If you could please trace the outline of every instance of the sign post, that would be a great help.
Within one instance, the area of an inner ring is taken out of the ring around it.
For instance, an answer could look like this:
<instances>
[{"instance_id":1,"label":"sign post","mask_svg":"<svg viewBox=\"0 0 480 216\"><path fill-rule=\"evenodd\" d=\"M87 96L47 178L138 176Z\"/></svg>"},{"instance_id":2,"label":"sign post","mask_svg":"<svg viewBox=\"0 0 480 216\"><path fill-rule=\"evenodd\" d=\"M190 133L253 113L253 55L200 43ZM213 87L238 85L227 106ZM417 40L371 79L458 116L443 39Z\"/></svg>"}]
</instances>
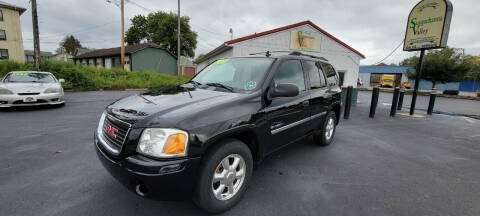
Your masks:
<instances>
[{"instance_id":1,"label":"sign post","mask_svg":"<svg viewBox=\"0 0 480 216\"><path fill-rule=\"evenodd\" d=\"M422 0L412 9L409 15L406 32L403 51L420 51L420 56L416 71L416 76L414 90L410 110L410 115L414 114L417 96L421 75L425 50L432 49L445 48L447 44L453 8L452 3L448 0Z\"/></svg>"}]
</instances>

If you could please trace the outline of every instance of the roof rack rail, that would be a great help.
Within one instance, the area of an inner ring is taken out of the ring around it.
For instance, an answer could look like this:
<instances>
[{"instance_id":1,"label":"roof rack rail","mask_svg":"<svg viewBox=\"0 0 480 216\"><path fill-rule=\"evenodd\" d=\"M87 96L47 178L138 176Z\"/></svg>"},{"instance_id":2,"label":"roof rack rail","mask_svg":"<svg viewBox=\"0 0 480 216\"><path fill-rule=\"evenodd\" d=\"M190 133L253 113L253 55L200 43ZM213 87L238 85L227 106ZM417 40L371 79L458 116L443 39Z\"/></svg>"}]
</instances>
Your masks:
<instances>
[{"instance_id":1,"label":"roof rack rail","mask_svg":"<svg viewBox=\"0 0 480 216\"><path fill-rule=\"evenodd\" d=\"M265 52L251 53L248 55L254 55L265 54L265 56L270 57L271 55L271 53L279 53L284 52L289 53L292 51L267 51Z\"/></svg>"},{"instance_id":2,"label":"roof rack rail","mask_svg":"<svg viewBox=\"0 0 480 216\"><path fill-rule=\"evenodd\" d=\"M302 53L297 51L292 51L294 52L289 53L289 55L300 56L305 56L313 58L320 59L325 61L329 61L323 57L316 56Z\"/></svg>"}]
</instances>

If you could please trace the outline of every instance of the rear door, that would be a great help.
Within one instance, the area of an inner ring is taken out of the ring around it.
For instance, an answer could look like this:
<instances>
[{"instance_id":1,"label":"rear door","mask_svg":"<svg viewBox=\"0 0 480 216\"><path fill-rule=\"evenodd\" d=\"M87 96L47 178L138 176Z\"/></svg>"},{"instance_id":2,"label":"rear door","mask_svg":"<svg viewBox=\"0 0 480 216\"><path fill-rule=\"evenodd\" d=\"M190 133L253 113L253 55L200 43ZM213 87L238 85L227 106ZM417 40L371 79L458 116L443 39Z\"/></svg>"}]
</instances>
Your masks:
<instances>
[{"instance_id":1,"label":"rear door","mask_svg":"<svg viewBox=\"0 0 480 216\"><path fill-rule=\"evenodd\" d=\"M271 102L265 110L267 115L267 126L270 130L267 134L268 145L267 152L270 152L303 136L308 132L310 128L308 124L309 116L309 101L310 97L309 92L306 87L306 77L303 71L301 61L297 59L289 59L279 63L280 64L275 72L272 82L274 86L281 83L287 83L294 84L299 88L300 92L298 96L292 97L283 97L273 98Z\"/></svg>"},{"instance_id":2,"label":"rear door","mask_svg":"<svg viewBox=\"0 0 480 216\"><path fill-rule=\"evenodd\" d=\"M307 73L309 78L310 88L309 110L311 117L312 121L310 123L312 126L312 128L319 128L319 123L321 123L329 107L329 103L331 95L328 91L329 89L327 86L324 73L323 72L319 62L311 61L307 60L303 62L305 73Z\"/></svg>"}]
</instances>

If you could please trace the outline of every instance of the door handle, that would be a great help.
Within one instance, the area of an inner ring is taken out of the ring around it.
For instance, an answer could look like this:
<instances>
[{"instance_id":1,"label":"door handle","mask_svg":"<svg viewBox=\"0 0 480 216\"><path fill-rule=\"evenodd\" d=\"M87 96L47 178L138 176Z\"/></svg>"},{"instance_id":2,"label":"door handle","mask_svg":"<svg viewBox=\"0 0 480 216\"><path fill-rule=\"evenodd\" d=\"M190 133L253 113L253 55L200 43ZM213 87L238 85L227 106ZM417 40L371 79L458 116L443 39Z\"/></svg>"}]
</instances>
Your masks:
<instances>
[{"instance_id":1,"label":"door handle","mask_svg":"<svg viewBox=\"0 0 480 216\"><path fill-rule=\"evenodd\" d=\"M303 104L301 105L305 107L309 106L309 101L304 101L300 104Z\"/></svg>"}]
</instances>

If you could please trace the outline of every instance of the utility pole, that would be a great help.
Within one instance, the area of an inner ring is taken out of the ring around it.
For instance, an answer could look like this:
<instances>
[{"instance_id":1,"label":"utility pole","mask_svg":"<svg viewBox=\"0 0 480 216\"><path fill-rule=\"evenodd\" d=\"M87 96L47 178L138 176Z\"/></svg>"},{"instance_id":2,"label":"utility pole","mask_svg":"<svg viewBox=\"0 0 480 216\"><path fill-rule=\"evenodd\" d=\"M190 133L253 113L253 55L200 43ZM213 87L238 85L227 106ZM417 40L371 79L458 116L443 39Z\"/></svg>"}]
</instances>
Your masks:
<instances>
[{"instance_id":1,"label":"utility pole","mask_svg":"<svg viewBox=\"0 0 480 216\"><path fill-rule=\"evenodd\" d=\"M39 71L40 69L40 52L39 35L38 22L37 11L37 7L36 0L31 0L32 14L33 31L34 47L34 62L36 70Z\"/></svg>"},{"instance_id":2,"label":"utility pole","mask_svg":"<svg viewBox=\"0 0 480 216\"><path fill-rule=\"evenodd\" d=\"M181 32L180 23L180 0L178 0L178 18L177 35L177 65L178 75L183 75L182 72L180 64L180 59L181 55L180 50L181 50L180 48L181 44L180 39L180 30Z\"/></svg>"},{"instance_id":3,"label":"utility pole","mask_svg":"<svg viewBox=\"0 0 480 216\"><path fill-rule=\"evenodd\" d=\"M124 70L125 58L125 42L124 19L124 0L121 0L121 69Z\"/></svg>"}]
</instances>

